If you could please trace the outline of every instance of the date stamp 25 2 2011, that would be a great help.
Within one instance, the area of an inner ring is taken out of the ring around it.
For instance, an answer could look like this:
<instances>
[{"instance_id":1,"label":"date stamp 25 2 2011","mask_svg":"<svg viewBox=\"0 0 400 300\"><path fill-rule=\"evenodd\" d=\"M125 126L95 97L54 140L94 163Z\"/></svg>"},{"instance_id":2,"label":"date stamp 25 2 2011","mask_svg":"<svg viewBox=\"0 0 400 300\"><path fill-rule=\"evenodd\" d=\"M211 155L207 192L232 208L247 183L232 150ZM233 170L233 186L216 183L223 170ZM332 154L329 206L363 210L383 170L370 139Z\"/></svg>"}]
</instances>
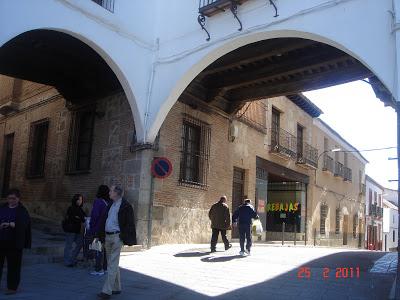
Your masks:
<instances>
[{"instance_id":1,"label":"date stamp 25 2 2011","mask_svg":"<svg viewBox=\"0 0 400 300\"><path fill-rule=\"evenodd\" d=\"M339 279L356 278L360 278L360 267L340 267L332 269L327 267L324 267L321 273L322 278L327 279L332 278ZM297 278L302 279L310 279L311 277L311 268L309 267L300 267L297 273Z\"/></svg>"}]
</instances>

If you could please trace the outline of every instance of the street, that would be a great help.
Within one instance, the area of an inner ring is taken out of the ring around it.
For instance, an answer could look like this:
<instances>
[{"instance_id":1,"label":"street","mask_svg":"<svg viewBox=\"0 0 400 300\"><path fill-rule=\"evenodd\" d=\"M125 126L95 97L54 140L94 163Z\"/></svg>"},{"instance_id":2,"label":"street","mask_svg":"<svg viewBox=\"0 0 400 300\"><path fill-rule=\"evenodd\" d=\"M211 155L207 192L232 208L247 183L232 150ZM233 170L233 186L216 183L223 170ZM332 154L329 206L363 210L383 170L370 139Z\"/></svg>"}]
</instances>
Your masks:
<instances>
[{"instance_id":1,"label":"street","mask_svg":"<svg viewBox=\"0 0 400 300\"><path fill-rule=\"evenodd\" d=\"M266 245L254 245L251 256L240 257L237 243L231 250L225 252L219 248L217 253L209 254L208 245L192 245L168 245L158 246L146 251L124 254L121 258L122 294L111 297L118 300L132 299L283 299L387 299L394 280L396 254L361 250L303 247L285 247ZM66 268L59 264L39 264L23 267L22 278L19 294L7 297L1 294L0 299L75 299L96 299L96 295L101 289L105 277L89 276L89 270L83 266L75 268ZM5 283L3 275L2 292Z\"/></svg>"}]
</instances>

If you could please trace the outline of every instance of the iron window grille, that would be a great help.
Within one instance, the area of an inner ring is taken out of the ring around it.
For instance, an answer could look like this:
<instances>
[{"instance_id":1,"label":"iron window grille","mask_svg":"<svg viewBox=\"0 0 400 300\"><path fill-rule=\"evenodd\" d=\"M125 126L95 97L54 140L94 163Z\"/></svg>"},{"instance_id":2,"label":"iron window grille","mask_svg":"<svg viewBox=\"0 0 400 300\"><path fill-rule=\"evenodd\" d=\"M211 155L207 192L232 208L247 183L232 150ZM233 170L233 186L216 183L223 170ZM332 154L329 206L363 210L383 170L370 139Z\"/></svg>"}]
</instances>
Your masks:
<instances>
[{"instance_id":1,"label":"iron window grille","mask_svg":"<svg viewBox=\"0 0 400 300\"><path fill-rule=\"evenodd\" d=\"M49 119L42 119L31 124L30 129L29 143L27 155L27 165L26 174L27 178L39 178L44 177L45 160L46 154L47 143L49 123Z\"/></svg>"},{"instance_id":2,"label":"iron window grille","mask_svg":"<svg viewBox=\"0 0 400 300\"><path fill-rule=\"evenodd\" d=\"M328 206L324 204L322 204L320 208L320 233L321 235L325 235L326 233L326 221L328 210Z\"/></svg>"},{"instance_id":3,"label":"iron window grille","mask_svg":"<svg viewBox=\"0 0 400 300\"><path fill-rule=\"evenodd\" d=\"M114 2L116 1L112 0L91 0L94 2L111 12L114 12Z\"/></svg>"},{"instance_id":4,"label":"iron window grille","mask_svg":"<svg viewBox=\"0 0 400 300\"><path fill-rule=\"evenodd\" d=\"M66 169L67 174L86 172L90 171L91 155L93 137L95 114L94 107L89 107L73 112L68 145L68 151Z\"/></svg>"},{"instance_id":5,"label":"iron window grille","mask_svg":"<svg viewBox=\"0 0 400 300\"><path fill-rule=\"evenodd\" d=\"M182 129L181 148L180 174L179 181L181 185L195 186L205 188L207 187L207 182L209 167L210 150L211 130L210 125L203 122L186 114L184 114Z\"/></svg>"}]
</instances>

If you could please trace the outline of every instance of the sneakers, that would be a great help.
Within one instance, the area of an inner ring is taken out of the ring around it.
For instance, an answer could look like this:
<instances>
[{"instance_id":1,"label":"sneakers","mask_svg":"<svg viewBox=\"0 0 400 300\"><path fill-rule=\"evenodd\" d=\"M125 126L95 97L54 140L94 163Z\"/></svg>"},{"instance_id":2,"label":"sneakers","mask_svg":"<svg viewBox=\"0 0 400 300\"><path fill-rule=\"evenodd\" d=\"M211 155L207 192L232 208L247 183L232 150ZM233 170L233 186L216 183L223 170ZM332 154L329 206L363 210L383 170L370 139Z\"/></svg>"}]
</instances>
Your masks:
<instances>
[{"instance_id":1,"label":"sneakers","mask_svg":"<svg viewBox=\"0 0 400 300\"><path fill-rule=\"evenodd\" d=\"M241 256L245 256L245 252L244 251L240 251L239 254Z\"/></svg>"},{"instance_id":2,"label":"sneakers","mask_svg":"<svg viewBox=\"0 0 400 300\"><path fill-rule=\"evenodd\" d=\"M232 244L229 244L226 248L225 246L225 250L230 250L228 249L232 248Z\"/></svg>"},{"instance_id":3,"label":"sneakers","mask_svg":"<svg viewBox=\"0 0 400 300\"><path fill-rule=\"evenodd\" d=\"M100 271L94 271L90 272L90 275L99 276L101 276L105 274L106 273L102 270Z\"/></svg>"}]
</instances>

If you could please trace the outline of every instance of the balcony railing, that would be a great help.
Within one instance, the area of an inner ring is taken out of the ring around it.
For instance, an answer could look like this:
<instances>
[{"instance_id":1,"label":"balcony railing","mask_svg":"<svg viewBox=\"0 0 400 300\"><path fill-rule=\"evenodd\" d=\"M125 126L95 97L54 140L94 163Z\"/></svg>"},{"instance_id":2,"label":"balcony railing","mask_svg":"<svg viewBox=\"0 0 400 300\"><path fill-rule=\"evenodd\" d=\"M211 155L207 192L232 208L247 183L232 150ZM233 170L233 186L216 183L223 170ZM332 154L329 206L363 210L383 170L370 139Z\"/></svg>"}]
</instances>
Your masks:
<instances>
[{"instance_id":1,"label":"balcony railing","mask_svg":"<svg viewBox=\"0 0 400 300\"><path fill-rule=\"evenodd\" d=\"M316 168L318 167L317 163L318 157L318 150L307 143L303 143L303 148L301 153L298 153L297 159L297 163L301 164L305 164L313 167Z\"/></svg>"},{"instance_id":2,"label":"balcony railing","mask_svg":"<svg viewBox=\"0 0 400 300\"><path fill-rule=\"evenodd\" d=\"M91 0L94 2L98 4L104 8L110 11L110 12L114 12L114 0Z\"/></svg>"},{"instance_id":3,"label":"balcony railing","mask_svg":"<svg viewBox=\"0 0 400 300\"><path fill-rule=\"evenodd\" d=\"M343 179L344 175L344 168L343 164L339 162L335 162L335 167L334 176L337 177L342 177Z\"/></svg>"},{"instance_id":4,"label":"balcony railing","mask_svg":"<svg viewBox=\"0 0 400 300\"><path fill-rule=\"evenodd\" d=\"M370 207L369 215L374 217L381 218L383 217L383 208L378 206L376 205L378 204L372 204Z\"/></svg>"},{"instance_id":5,"label":"balcony railing","mask_svg":"<svg viewBox=\"0 0 400 300\"><path fill-rule=\"evenodd\" d=\"M343 167L344 181L350 181L351 183L352 179L352 171L351 169L347 167Z\"/></svg>"},{"instance_id":6,"label":"balcony railing","mask_svg":"<svg viewBox=\"0 0 400 300\"><path fill-rule=\"evenodd\" d=\"M332 173L334 173L334 162L333 158L326 154L324 154L323 163L323 171L328 171Z\"/></svg>"},{"instance_id":7,"label":"balcony railing","mask_svg":"<svg viewBox=\"0 0 400 300\"><path fill-rule=\"evenodd\" d=\"M241 31L243 27L242 23L238 16L238 6L249 0L199 0L199 7L198 11L199 13L198 18L198 22L203 30L207 33L207 40L208 42L211 38L210 34L206 28L206 18L218 13L219 12L223 12L227 9L229 9L235 18L238 22L240 26L238 30ZM274 0L269 0L269 4L273 6L275 13L274 17L279 17L277 5L275 4Z\"/></svg>"},{"instance_id":8,"label":"balcony railing","mask_svg":"<svg viewBox=\"0 0 400 300\"><path fill-rule=\"evenodd\" d=\"M238 0L234 1L228 0L200 0L199 3L199 13L208 17L213 15L219 12L221 12L225 11L225 9L229 8L233 5L240 5L249 0Z\"/></svg>"},{"instance_id":9,"label":"balcony railing","mask_svg":"<svg viewBox=\"0 0 400 300\"><path fill-rule=\"evenodd\" d=\"M286 131L280 128L278 130L274 129L271 129L271 147L270 152L275 153L281 154L288 157L295 158L296 158L297 146L297 138L293 135Z\"/></svg>"}]
</instances>

